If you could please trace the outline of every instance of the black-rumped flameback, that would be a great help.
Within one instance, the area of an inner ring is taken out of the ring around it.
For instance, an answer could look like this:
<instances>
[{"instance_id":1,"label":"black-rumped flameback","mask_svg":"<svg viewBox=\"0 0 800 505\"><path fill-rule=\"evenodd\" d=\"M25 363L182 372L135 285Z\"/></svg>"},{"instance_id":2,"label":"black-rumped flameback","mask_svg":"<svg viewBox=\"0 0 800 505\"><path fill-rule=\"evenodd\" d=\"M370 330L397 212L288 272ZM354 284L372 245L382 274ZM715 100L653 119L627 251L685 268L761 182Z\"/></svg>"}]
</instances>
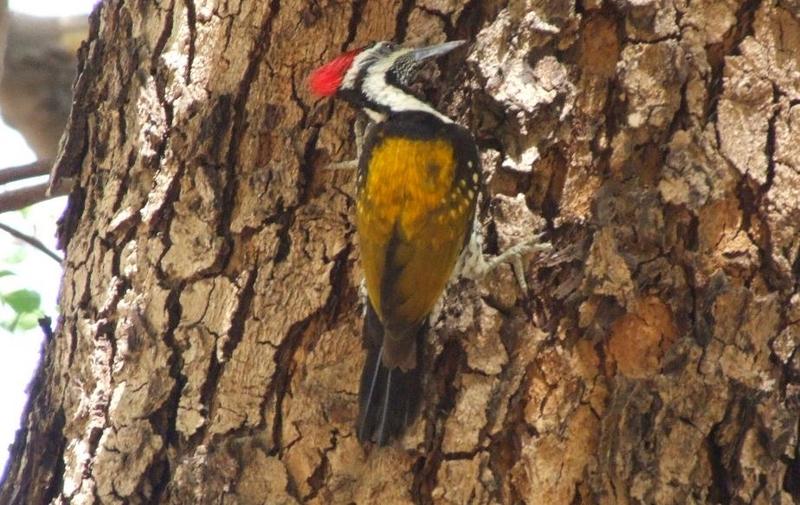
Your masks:
<instances>
[{"instance_id":1,"label":"black-rumped flameback","mask_svg":"<svg viewBox=\"0 0 800 505\"><path fill-rule=\"evenodd\" d=\"M316 95L342 98L364 111L374 124L369 128L358 160L356 208L356 227L367 294L364 332L369 351L361 380L358 436L362 441L370 440L383 445L400 434L415 416L420 400L423 339L430 315L462 259L465 249L480 250L479 243L472 241L477 197L482 181L477 147L470 133L410 92L408 86L422 63L430 58L442 55L461 45L462 40L416 49L399 47L389 42L378 42L342 55L316 70L309 79L309 87Z\"/></svg>"}]
</instances>

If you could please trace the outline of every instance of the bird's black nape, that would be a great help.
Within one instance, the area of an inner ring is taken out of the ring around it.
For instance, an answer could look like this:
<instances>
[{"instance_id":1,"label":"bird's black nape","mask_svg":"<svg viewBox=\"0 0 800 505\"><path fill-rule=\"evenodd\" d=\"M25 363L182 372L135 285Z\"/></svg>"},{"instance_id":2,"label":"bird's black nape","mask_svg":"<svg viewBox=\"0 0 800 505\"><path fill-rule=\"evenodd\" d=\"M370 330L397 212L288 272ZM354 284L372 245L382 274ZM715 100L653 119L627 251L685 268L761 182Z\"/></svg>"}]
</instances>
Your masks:
<instances>
[{"instance_id":1,"label":"bird's black nape","mask_svg":"<svg viewBox=\"0 0 800 505\"><path fill-rule=\"evenodd\" d=\"M367 300L367 311L364 322L364 335L368 353L360 381L359 402L360 409L357 426L357 436L362 442L371 441L384 446L401 435L405 429L415 418L418 412L422 386L421 381L423 337L428 325L422 325L416 334L417 366L405 372L399 368L387 368L382 362L383 346L383 327L369 300Z\"/></svg>"}]
</instances>

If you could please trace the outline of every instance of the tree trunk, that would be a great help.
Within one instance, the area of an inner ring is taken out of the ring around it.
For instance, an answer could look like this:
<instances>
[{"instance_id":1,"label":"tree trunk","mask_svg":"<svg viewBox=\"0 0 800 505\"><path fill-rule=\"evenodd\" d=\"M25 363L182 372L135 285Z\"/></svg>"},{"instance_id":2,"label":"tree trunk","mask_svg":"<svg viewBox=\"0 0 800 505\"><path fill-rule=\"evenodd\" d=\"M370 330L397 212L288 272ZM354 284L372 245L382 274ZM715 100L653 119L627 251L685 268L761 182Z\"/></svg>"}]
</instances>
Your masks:
<instances>
[{"instance_id":1,"label":"tree trunk","mask_svg":"<svg viewBox=\"0 0 800 505\"><path fill-rule=\"evenodd\" d=\"M488 1L356 1L126 2L111 0L92 15L89 40L81 49L75 102L54 176L75 181L61 229L67 262L55 335L47 344L0 494L0 503L309 503L788 504L799 500L800 324L800 4L796 1ZM352 111L344 104L313 100L304 87L308 71L342 51L375 39L432 43L446 39L469 39L469 46L444 60L424 91L435 105L474 131L489 179L480 213L491 253L544 228L558 251L551 259L529 262L527 296L520 293L508 268L480 284L460 280L448 290L444 312L428 337L425 392L421 416L401 441L385 449L359 443L354 434L359 370L362 364L360 270L352 220L353 174L323 169L329 162L352 158Z\"/></svg>"}]
</instances>

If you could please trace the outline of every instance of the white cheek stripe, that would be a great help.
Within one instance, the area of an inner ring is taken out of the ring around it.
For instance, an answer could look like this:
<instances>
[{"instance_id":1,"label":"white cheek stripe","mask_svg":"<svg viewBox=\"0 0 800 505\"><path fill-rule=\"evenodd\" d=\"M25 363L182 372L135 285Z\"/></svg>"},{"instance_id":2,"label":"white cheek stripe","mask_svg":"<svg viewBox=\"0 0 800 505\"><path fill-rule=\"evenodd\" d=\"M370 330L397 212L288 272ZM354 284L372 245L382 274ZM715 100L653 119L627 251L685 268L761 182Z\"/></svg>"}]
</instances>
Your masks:
<instances>
[{"instance_id":1,"label":"white cheek stripe","mask_svg":"<svg viewBox=\"0 0 800 505\"><path fill-rule=\"evenodd\" d=\"M370 56L371 51L361 51L354 59L344 77L341 85L340 86L341 89L352 89L354 86L360 68L361 68L363 60Z\"/></svg>"},{"instance_id":2,"label":"white cheek stripe","mask_svg":"<svg viewBox=\"0 0 800 505\"><path fill-rule=\"evenodd\" d=\"M426 103L396 87L386 82L385 75L397 59L406 52L396 52L392 57L372 64L367 70L367 74L362 85L362 90L367 97L375 103L387 106L392 112L415 111L421 111L429 113L435 116L445 123L453 123L451 119L442 114ZM365 58L369 57L369 50L357 55L345 76L341 85L341 89L353 88L362 62ZM373 120L380 121L385 120L385 115L374 111L366 110Z\"/></svg>"},{"instance_id":3,"label":"white cheek stripe","mask_svg":"<svg viewBox=\"0 0 800 505\"><path fill-rule=\"evenodd\" d=\"M369 117L373 122L378 123L383 121L386 119L386 115L377 111L375 111L369 108L363 108L364 111Z\"/></svg>"}]
</instances>

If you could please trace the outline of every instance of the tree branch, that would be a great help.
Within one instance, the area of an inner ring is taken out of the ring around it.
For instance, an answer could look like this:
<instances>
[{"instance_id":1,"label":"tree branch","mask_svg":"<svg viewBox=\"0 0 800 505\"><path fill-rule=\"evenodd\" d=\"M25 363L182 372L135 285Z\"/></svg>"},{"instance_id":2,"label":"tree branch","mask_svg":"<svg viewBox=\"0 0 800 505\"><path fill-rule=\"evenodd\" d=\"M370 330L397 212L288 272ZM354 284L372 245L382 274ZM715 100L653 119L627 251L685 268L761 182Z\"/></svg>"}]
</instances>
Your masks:
<instances>
[{"instance_id":1,"label":"tree branch","mask_svg":"<svg viewBox=\"0 0 800 505\"><path fill-rule=\"evenodd\" d=\"M53 332L51 324L52 322L51 318L47 316L38 319L38 323L42 331L45 338L45 343L49 342L53 337Z\"/></svg>"},{"instance_id":2,"label":"tree branch","mask_svg":"<svg viewBox=\"0 0 800 505\"><path fill-rule=\"evenodd\" d=\"M42 183L0 193L0 213L14 210L18 210L33 204L55 197L67 194L66 188L56 188L50 195L46 194L49 182Z\"/></svg>"},{"instance_id":3,"label":"tree branch","mask_svg":"<svg viewBox=\"0 0 800 505\"><path fill-rule=\"evenodd\" d=\"M50 168L52 165L52 160L38 160L33 163L0 169L0 185L21 180L26 178L45 175L49 174Z\"/></svg>"},{"instance_id":4,"label":"tree branch","mask_svg":"<svg viewBox=\"0 0 800 505\"><path fill-rule=\"evenodd\" d=\"M27 243L45 254L60 264L62 263L62 259L55 253L47 248L41 241L34 237L21 232L7 225L0 223L0 229L6 232L14 237Z\"/></svg>"}]
</instances>

